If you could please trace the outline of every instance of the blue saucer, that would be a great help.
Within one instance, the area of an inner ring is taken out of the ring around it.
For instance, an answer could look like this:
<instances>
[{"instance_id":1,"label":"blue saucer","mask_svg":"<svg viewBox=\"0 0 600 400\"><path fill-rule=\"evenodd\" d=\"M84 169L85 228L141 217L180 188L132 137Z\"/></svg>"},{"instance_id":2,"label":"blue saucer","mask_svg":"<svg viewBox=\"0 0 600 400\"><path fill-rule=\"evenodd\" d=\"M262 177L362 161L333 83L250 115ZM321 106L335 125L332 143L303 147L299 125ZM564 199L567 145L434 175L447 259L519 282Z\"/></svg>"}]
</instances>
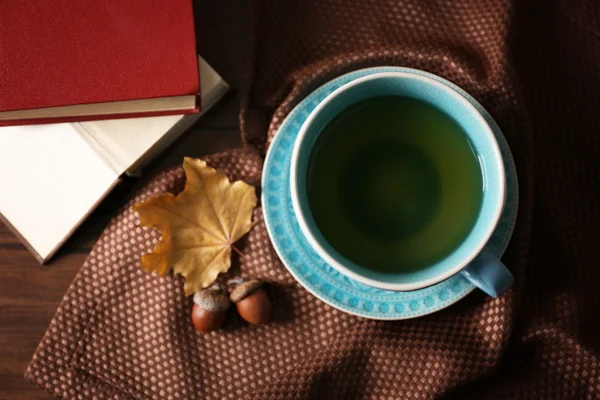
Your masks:
<instances>
[{"instance_id":1,"label":"blue saucer","mask_svg":"<svg viewBox=\"0 0 600 400\"><path fill-rule=\"evenodd\" d=\"M270 146L265 162L262 180L262 203L266 225L275 249L283 263L294 277L311 293L328 304L345 312L366 318L388 320L398 320L418 317L432 313L454 304L476 288L459 274L431 287L411 292L394 292L370 287L343 275L323 261L312 249L300 230L291 202L290 193L290 164L293 145L302 124L315 107L328 95L341 86L359 77L382 72L409 72L433 78L455 89L471 102L482 114L494 131L503 156L507 179L507 196L506 205L498 225L486 246L488 250L499 256L506 250L515 225L518 205L518 190L516 168L507 143L498 126L487 111L474 99L463 90L445 79L422 71L399 67L376 67L356 71L343 75L323 85L308 96L293 109L282 124Z\"/></svg>"}]
</instances>

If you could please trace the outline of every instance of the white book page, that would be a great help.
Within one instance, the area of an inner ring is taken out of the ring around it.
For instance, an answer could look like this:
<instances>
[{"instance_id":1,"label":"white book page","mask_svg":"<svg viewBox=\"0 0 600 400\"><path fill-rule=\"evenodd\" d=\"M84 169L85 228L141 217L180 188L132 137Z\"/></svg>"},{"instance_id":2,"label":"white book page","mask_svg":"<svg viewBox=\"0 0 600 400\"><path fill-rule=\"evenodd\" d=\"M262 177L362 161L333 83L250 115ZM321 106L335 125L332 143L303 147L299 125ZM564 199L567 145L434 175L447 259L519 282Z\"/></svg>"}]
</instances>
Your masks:
<instances>
[{"instance_id":1,"label":"white book page","mask_svg":"<svg viewBox=\"0 0 600 400\"><path fill-rule=\"evenodd\" d=\"M39 255L43 259L49 257L58 246L69 236L71 232L87 215L117 180L120 174L104 162L102 157L93 150L73 125L63 124L5 127L0 128L0 211L3 215Z\"/></svg>"},{"instance_id":2,"label":"white book page","mask_svg":"<svg viewBox=\"0 0 600 400\"><path fill-rule=\"evenodd\" d=\"M218 100L226 91L228 86L214 69L199 56L199 62L201 97L201 105L202 113L197 114L133 118L82 122L75 124L93 147L106 158L106 162L121 172L125 172L141 158L148 154L155 144L165 136L170 136L159 144L164 148L175 139ZM149 156L153 156L162 149L157 149ZM177 124L185 119L185 123Z\"/></svg>"},{"instance_id":3,"label":"white book page","mask_svg":"<svg viewBox=\"0 0 600 400\"><path fill-rule=\"evenodd\" d=\"M182 114L172 116L164 116L107 120L77 123L72 125L79 125L78 128L86 138L92 147L96 149L112 167L122 173L140 157L179 121L183 118Z\"/></svg>"}]
</instances>

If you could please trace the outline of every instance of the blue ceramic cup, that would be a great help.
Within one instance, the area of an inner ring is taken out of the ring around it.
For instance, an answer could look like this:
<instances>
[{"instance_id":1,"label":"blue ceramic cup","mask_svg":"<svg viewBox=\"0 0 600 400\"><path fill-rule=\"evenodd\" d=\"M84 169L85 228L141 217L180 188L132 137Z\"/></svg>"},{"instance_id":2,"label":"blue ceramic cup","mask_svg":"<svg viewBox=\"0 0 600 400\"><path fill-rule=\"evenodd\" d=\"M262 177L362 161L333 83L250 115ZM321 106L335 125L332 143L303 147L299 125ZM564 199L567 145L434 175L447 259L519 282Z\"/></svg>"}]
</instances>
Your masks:
<instances>
[{"instance_id":1,"label":"blue ceramic cup","mask_svg":"<svg viewBox=\"0 0 600 400\"><path fill-rule=\"evenodd\" d=\"M513 276L497 257L485 251L484 247L496 227L504 207L506 194L506 183L504 166L499 147L492 130L478 110L464 97L449 86L427 77L407 72L386 72L359 78L337 89L324 99L308 117L302 126L294 146L291 165L291 185L292 203L302 231L313 249L331 266L346 275L365 284L382 289L398 291L410 291L424 288L438 283L460 273L489 295L495 297L502 295L513 284ZM477 220L464 241L442 260L417 271L401 273L384 273L373 271L351 262L330 245L319 230L312 216L307 195L307 170L312 149L317 139L328 123L342 111L360 101L381 96L395 96L412 97L431 104L444 111L458 123L466 133L480 161L484 184L482 202Z\"/></svg>"}]
</instances>

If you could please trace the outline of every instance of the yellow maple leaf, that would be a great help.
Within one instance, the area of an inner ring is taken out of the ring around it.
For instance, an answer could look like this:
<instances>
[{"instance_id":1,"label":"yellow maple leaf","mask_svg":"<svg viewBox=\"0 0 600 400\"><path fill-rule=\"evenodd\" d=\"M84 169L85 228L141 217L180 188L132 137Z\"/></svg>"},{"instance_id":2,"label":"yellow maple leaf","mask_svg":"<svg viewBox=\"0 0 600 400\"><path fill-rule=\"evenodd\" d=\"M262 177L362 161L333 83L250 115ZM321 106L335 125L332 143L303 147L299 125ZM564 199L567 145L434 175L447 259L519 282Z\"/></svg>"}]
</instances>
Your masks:
<instances>
[{"instance_id":1,"label":"yellow maple leaf","mask_svg":"<svg viewBox=\"0 0 600 400\"><path fill-rule=\"evenodd\" d=\"M205 162L199 159L185 158L183 165L186 177L186 184L184 190L176 196L171 193L152 198L133 207L140 217L141 225L159 229L163 236L152 253L142 256L142 267L149 272L155 272L162 276L171 269L185 278L184 290L187 296L212 284L220 272L225 272L231 267L231 246L252 228L252 214L257 202L255 188L239 180L231 184L225 174L207 166Z\"/></svg>"}]
</instances>

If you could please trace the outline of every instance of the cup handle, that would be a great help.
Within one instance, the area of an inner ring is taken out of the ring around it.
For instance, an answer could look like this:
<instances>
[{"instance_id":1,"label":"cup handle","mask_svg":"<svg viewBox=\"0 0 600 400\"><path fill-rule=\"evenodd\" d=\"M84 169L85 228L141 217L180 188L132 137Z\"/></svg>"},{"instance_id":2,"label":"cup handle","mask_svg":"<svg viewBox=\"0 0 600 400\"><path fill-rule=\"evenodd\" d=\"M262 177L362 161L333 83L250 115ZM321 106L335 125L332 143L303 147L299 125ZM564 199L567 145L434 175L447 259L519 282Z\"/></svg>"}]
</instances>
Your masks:
<instances>
[{"instance_id":1,"label":"cup handle","mask_svg":"<svg viewBox=\"0 0 600 400\"><path fill-rule=\"evenodd\" d=\"M462 274L477 287L492 297L496 298L504 294L510 287L514 281L514 277L505 265L494 255L487 251L484 251L475 258L466 268L462 270Z\"/></svg>"}]
</instances>

